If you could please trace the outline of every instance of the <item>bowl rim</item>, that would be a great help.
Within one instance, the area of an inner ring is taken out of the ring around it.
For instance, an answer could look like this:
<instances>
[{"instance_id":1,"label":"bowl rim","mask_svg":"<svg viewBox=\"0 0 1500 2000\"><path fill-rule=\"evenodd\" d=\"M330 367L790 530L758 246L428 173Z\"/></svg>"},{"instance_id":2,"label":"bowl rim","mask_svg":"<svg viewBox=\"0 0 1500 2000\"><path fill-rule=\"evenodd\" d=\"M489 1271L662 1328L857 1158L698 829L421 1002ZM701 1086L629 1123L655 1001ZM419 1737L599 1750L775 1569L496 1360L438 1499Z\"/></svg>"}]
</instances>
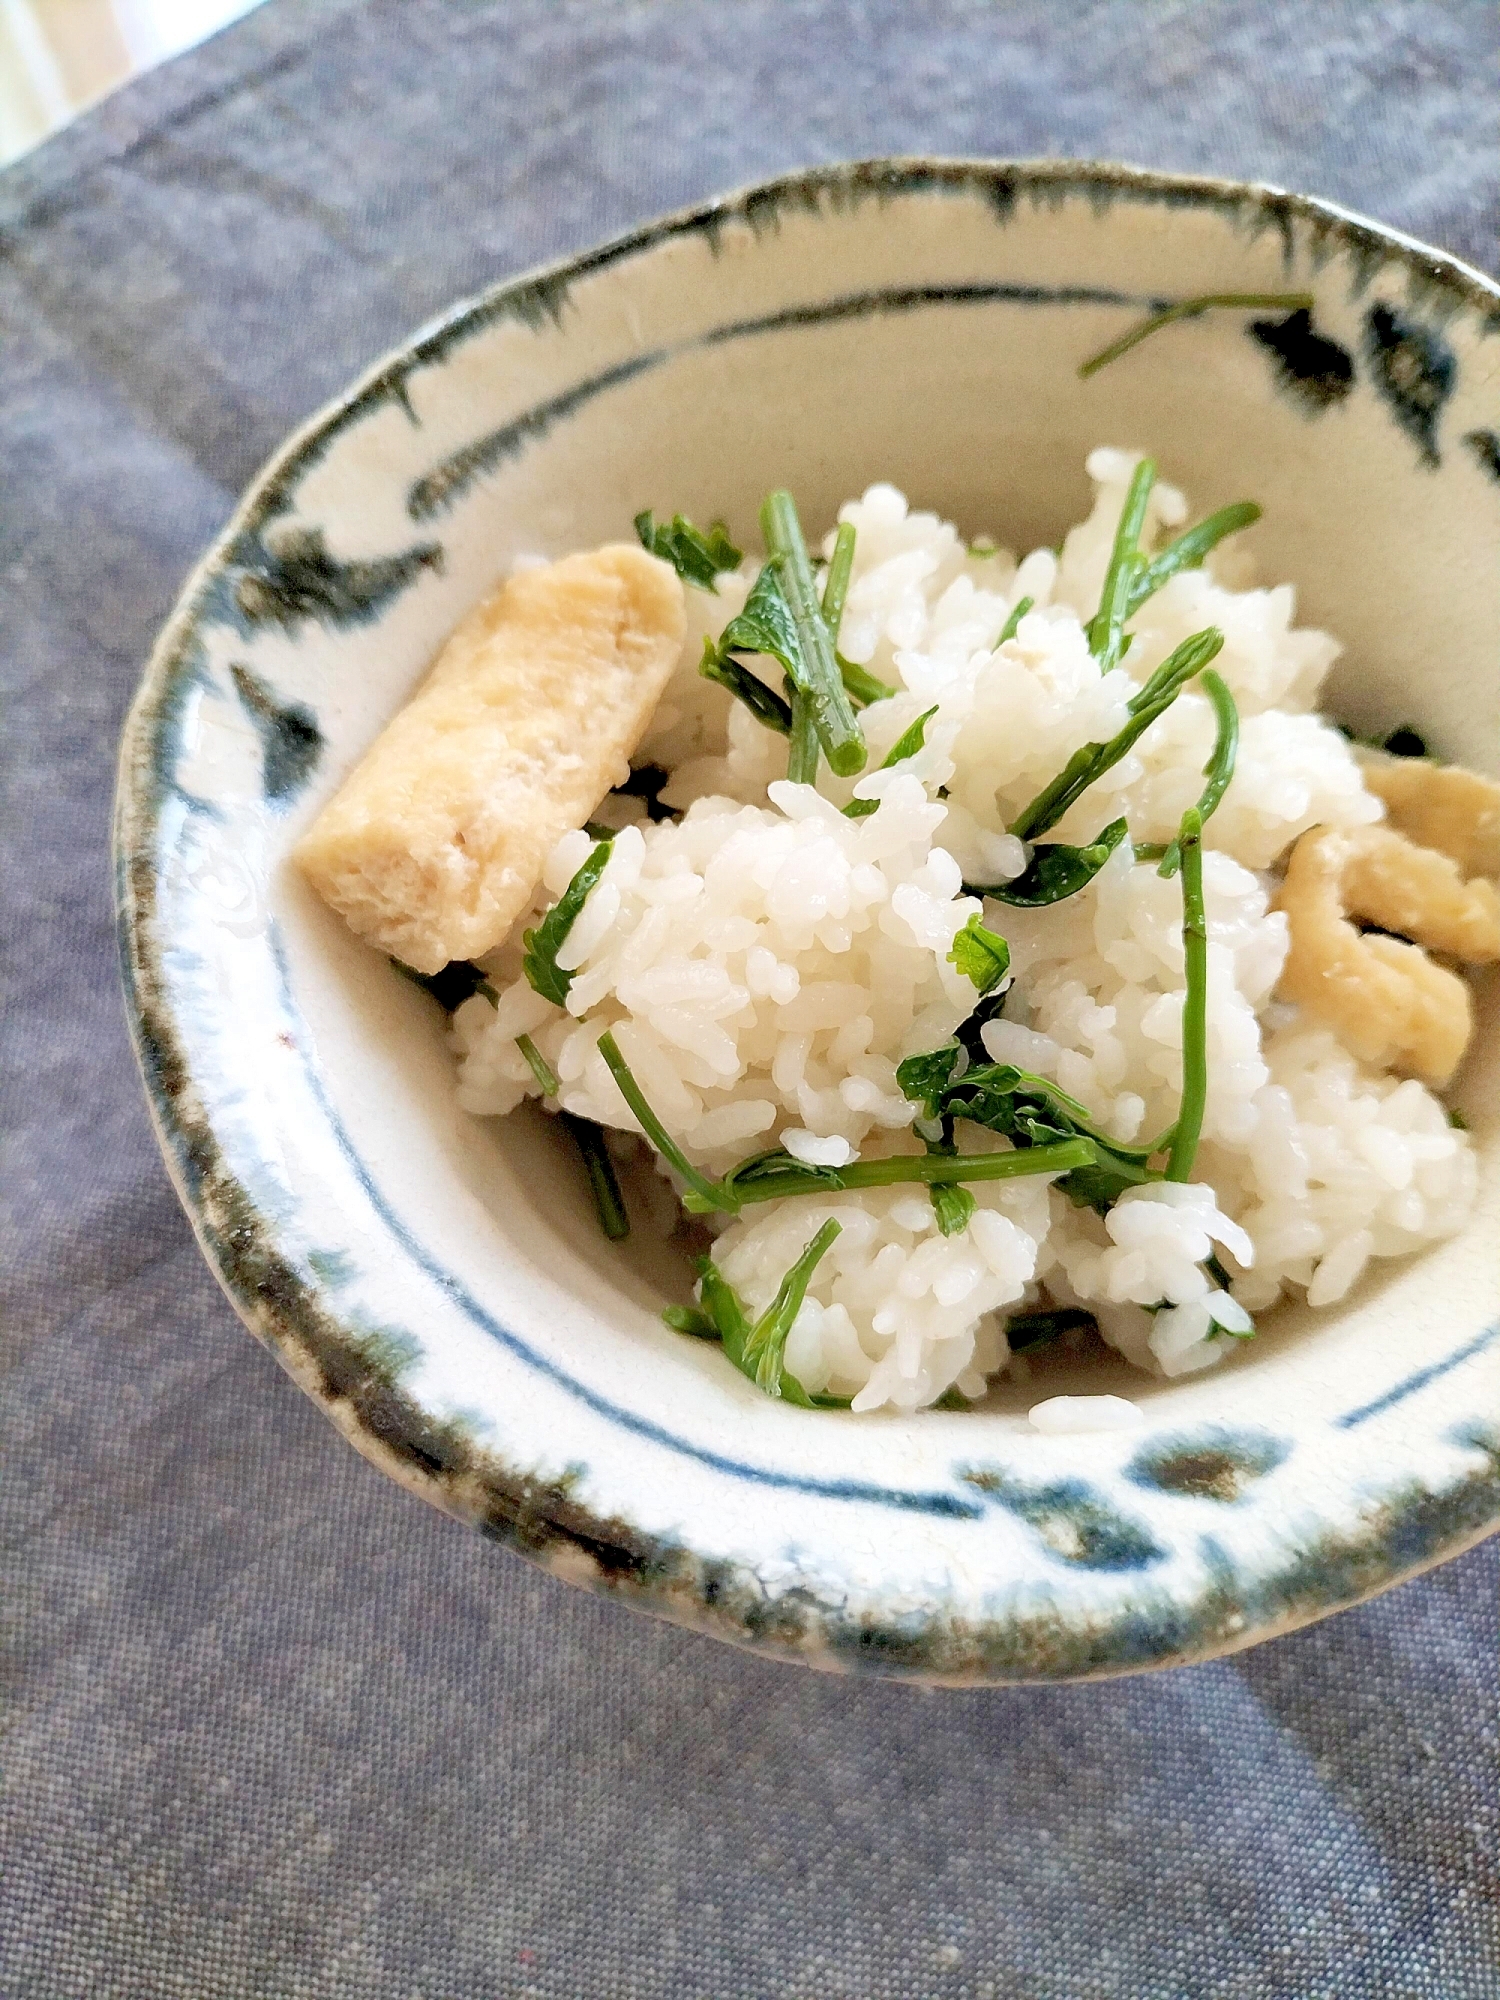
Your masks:
<instances>
[{"instance_id":1,"label":"bowl rim","mask_svg":"<svg viewBox=\"0 0 1500 2000\"><path fill-rule=\"evenodd\" d=\"M998 205L1034 191L1086 197L1099 206L1122 194L1232 213L1290 242L1294 220L1371 266L1397 261L1423 293L1481 314L1487 332L1500 332L1500 283L1461 259L1334 202L1260 182L1096 160L900 154L813 165L737 186L481 288L418 326L294 428L258 470L184 583L150 654L122 727L113 810L112 853L117 939L127 1024L160 1150L204 1257L236 1313L351 1444L407 1491L557 1573L657 1615L771 1656L840 1669L852 1663L822 1644L822 1606L806 1606L796 1631L763 1625L758 1583L719 1577L707 1592L692 1549L656 1542L631 1522L592 1514L564 1483L548 1484L456 1439L410 1396L357 1355L327 1288L300 1272L278 1249L277 1229L230 1167L198 1095L170 1001L155 916L153 736L195 635L207 589L238 541L277 514L285 494L342 434L378 403L404 398L406 379L494 321L541 310L552 316L568 284L670 242L797 201L811 213L830 200L899 198L942 189L979 192ZM1221 1657L1363 1601L1473 1546L1500 1527L1500 1458L1465 1490L1465 1504L1416 1551L1396 1531L1324 1591L1307 1593L1257 1621L1230 1618L1192 1643L1144 1656L990 1661L952 1673L906 1660L903 1636L874 1631L866 1660L873 1671L942 1684L1096 1679Z\"/></svg>"}]
</instances>

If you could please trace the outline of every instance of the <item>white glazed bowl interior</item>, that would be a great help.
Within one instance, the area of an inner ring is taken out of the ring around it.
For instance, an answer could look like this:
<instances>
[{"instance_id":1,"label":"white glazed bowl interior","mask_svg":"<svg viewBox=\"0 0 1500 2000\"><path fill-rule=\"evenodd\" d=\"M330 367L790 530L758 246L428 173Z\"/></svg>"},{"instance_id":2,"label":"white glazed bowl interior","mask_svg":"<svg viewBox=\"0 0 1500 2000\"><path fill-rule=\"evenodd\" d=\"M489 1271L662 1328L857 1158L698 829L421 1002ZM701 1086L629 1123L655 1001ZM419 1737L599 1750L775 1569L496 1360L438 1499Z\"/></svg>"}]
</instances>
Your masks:
<instances>
[{"instance_id":1,"label":"white glazed bowl interior","mask_svg":"<svg viewBox=\"0 0 1500 2000\"><path fill-rule=\"evenodd\" d=\"M1468 1230L1415 1262L1380 1265L1337 1311L1285 1310L1219 1369L1174 1383L1054 1358L974 1411L857 1419L788 1409L761 1396L708 1347L668 1332L657 1315L690 1278L638 1233L623 1252L601 1239L576 1166L540 1113L481 1123L457 1111L441 1012L317 902L285 860L296 835L419 680L443 635L519 554L555 555L626 535L639 507L725 518L748 538L764 491L789 485L811 530L875 478L1019 551L1053 540L1088 508L1084 456L1098 442L1148 448L1200 513L1246 495L1266 509L1252 541L1264 580L1295 582L1300 616L1344 641L1331 704L1358 728L1416 721L1442 753L1494 771L1500 737L1497 296L1475 275L1311 202L1106 168L901 165L816 172L667 224L466 308L427 332L286 448L192 582L156 654L126 736L118 829L124 947L136 1032L166 1151L207 1250L242 1313L357 1444L416 1490L567 1574L715 1632L808 1659L959 1680L1111 1672L1213 1653L1316 1616L1472 1542L1500 1516L1499 1047L1492 982L1458 1094L1483 1156L1481 1203ZM1235 311L1176 324L1085 384L1076 365L1154 304L1204 293L1312 291L1315 329L1351 366L1280 359ZM1044 1438L1025 1419L1040 1395L1106 1389L1137 1399L1147 1418L1137 1433Z\"/></svg>"}]
</instances>

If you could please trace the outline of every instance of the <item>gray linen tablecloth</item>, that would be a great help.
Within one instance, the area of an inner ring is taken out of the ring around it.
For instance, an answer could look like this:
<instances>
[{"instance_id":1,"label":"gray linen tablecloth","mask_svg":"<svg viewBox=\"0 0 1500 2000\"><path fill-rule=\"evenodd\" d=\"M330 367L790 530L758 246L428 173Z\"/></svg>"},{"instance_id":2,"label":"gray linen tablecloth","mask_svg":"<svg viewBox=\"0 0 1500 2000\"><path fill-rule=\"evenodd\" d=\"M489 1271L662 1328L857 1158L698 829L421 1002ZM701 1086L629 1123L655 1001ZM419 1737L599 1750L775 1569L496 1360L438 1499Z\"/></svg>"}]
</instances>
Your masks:
<instances>
[{"instance_id":1,"label":"gray linen tablecloth","mask_svg":"<svg viewBox=\"0 0 1500 2000\"><path fill-rule=\"evenodd\" d=\"M934 1L275 0L233 31L121 94L0 178L0 656L6 693L3 1515L6 1673L0 1980L3 1995L608 2000L923 2000L1498 1995L1495 1544L1360 1610L1231 1661L1103 1686L945 1694L796 1673L629 1615L542 1576L408 1499L355 1456L239 1327L201 1263L156 1154L121 1022L105 852L115 738L142 660L187 568L281 434L411 326L460 294L681 202L796 163L884 151L1089 154L1268 178L1346 201L1492 268L1496 265L1500 16L1490 0L1200 0L1200 4Z\"/></svg>"}]
</instances>

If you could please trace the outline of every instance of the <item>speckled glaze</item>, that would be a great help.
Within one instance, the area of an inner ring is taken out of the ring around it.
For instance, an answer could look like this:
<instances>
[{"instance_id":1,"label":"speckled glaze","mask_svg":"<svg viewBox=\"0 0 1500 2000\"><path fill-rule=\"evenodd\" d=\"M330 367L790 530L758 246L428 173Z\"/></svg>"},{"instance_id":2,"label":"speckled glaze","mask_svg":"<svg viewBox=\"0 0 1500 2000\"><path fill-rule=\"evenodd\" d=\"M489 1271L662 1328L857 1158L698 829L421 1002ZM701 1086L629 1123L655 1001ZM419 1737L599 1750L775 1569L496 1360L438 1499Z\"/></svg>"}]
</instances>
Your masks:
<instances>
[{"instance_id":1,"label":"speckled glaze","mask_svg":"<svg viewBox=\"0 0 1500 2000\"><path fill-rule=\"evenodd\" d=\"M162 1146L204 1250L241 1315L356 1446L410 1489L575 1582L786 1659L959 1683L1111 1674L1213 1655L1321 1616L1458 1551L1500 1524L1500 1083L1493 989L1457 1092L1484 1157L1480 1208L1466 1233L1418 1262L1380 1270L1334 1313L1287 1312L1215 1372L1169 1384L1059 1359L972 1411L858 1419L770 1403L710 1350L659 1323L686 1275L638 1240L619 1251L599 1238L576 1169L538 1113L482 1124L456 1111L440 1010L322 909L284 860L293 839L420 677L441 637L518 553L558 554L623 534L642 505L751 523L762 491L788 483L815 527L873 477L1017 547L1051 539L1087 506L1083 456L1098 441L1150 448L1201 511L1249 494L1268 510L1254 538L1265 575L1298 583L1301 614L1346 641L1333 702L1358 727L1414 719L1444 752L1495 770L1500 737L1500 290L1444 256L1319 203L1261 188L1066 163L894 162L815 169L687 213L487 294L426 329L288 442L194 575L152 659L125 731L115 833L121 939L129 1012ZM1311 314L1223 312L1179 323L1083 384L1075 366L1149 309L1212 291L1311 291ZM1146 1422L1128 1434L1038 1436L1024 1416L1039 1395L1107 1389L1137 1397Z\"/></svg>"}]
</instances>

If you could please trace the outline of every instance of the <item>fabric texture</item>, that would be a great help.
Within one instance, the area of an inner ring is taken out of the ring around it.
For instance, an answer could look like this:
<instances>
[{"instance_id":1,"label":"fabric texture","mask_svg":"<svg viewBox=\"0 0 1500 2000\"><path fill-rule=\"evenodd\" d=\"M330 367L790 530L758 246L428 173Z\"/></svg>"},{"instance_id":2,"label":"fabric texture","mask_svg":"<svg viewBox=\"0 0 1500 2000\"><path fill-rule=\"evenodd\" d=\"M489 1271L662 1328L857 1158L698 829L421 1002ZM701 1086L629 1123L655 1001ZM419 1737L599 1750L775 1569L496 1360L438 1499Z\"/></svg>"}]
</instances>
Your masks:
<instances>
[{"instance_id":1,"label":"fabric texture","mask_svg":"<svg viewBox=\"0 0 1500 2000\"><path fill-rule=\"evenodd\" d=\"M413 325L469 290L686 201L797 163L890 151L1093 155L1266 178L1343 201L1495 269L1500 208L1500 12L1483 0L648 0L278 0L115 98L0 177L0 664L4 677L3 1479L5 1710L0 1733L0 1993L20 1999L309 2000L762 2000L1264 2000L1476 2000L1499 1995L1495 1542L1371 1605L1231 1660L1107 1685L949 1693L795 1672L640 1619L546 1578L411 1500L357 1458L238 1325L202 1263L157 1156L121 1021L106 856L115 738L144 657L187 569L280 436Z\"/></svg>"}]
</instances>

